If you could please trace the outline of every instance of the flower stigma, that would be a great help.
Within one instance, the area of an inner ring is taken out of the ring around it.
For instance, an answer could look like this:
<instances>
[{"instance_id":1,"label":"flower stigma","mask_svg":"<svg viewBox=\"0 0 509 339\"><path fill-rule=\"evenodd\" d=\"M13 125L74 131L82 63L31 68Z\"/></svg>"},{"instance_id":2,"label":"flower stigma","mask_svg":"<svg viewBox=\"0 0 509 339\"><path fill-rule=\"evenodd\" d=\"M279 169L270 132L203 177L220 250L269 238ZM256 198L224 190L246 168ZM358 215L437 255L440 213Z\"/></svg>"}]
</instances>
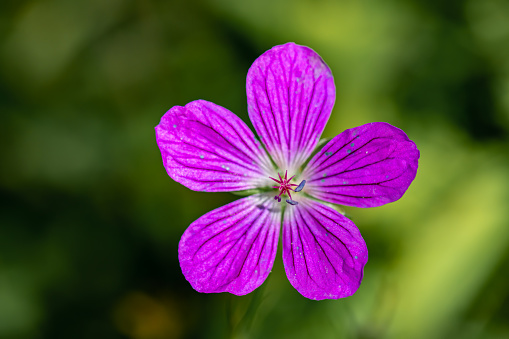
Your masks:
<instances>
[{"instance_id":1,"label":"flower stigma","mask_svg":"<svg viewBox=\"0 0 509 339\"><path fill-rule=\"evenodd\" d=\"M296 205L299 203L293 200L290 191L299 192L304 188L306 181L307 180L303 180L299 185L295 184L291 184L290 182L295 176L295 175L289 178L287 176L287 171L285 171L284 178L278 173L279 180L275 179L276 178L268 177L274 181L279 185L272 188L276 188L279 190L279 194L274 197L275 200L278 200L278 202L281 202L281 196L286 193L289 197L289 199L286 199L286 202L291 205ZM297 186L295 189L291 186Z\"/></svg>"}]
</instances>

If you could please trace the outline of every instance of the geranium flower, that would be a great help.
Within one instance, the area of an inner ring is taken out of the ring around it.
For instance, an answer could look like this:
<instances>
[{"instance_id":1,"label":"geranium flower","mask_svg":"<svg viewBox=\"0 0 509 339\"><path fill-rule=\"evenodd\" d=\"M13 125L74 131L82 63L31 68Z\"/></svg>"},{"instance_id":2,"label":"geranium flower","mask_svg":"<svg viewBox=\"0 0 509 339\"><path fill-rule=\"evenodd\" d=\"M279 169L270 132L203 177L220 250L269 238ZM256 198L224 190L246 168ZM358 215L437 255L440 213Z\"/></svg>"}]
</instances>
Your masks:
<instances>
[{"instance_id":1,"label":"geranium flower","mask_svg":"<svg viewBox=\"0 0 509 339\"><path fill-rule=\"evenodd\" d=\"M347 130L334 137L312 156L333 107L335 99L335 87L331 71L318 54L308 47L289 43L271 48L254 62L247 74L247 95L249 116L260 139L256 137L242 120L225 108L203 100L194 101L184 106L175 106L165 113L155 131L165 168L171 178L192 190L209 192L242 191L253 194L211 211L192 223L184 233L179 244L179 259L183 274L195 290L208 293L229 292L238 295L250 293L264 282L273 267L281 228L284 267L290 283L304 296L311 299L335 299L353 295L360 285L368 255L367 247L356 225L330 205L337 204L361 207L374 207L395 201L403 195L416 175L419 153L415 145L402 130L382 122L371 123Z\"/></svg>"}]
</instances>

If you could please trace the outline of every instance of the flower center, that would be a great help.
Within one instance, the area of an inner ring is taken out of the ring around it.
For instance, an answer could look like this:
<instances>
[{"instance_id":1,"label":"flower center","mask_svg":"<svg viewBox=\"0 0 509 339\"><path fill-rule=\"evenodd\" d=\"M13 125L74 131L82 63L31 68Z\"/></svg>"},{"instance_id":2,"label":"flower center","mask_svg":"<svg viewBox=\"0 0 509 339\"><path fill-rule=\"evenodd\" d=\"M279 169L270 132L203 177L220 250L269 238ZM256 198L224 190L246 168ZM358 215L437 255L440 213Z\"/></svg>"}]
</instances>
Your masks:
<instances>
[{"instance_id":1,"label":"flower center","mask_svg":"<svg viewBox=\"0 0 509 339\"><path fill-rule=\"evenodd\" d=\"M279 190L279 194L274 197L275 200L278 200L278 202L281 202L281 196L286 193L289 197L289 199L286 199L286 202L291 205L297 205L299 202L292 200L291 191L300 192L304 187L306 180L303 180L299 185L295 184L291 184L290 182L295 176L288 178L287 175L287 171L285 171L284 178L278 173L279 180L275 179L276 178L268 177L274 181L279 185L272 188L276 188ZM292 188L292 186L297 186L296 188Z\"/></svg>"}]
</instances>

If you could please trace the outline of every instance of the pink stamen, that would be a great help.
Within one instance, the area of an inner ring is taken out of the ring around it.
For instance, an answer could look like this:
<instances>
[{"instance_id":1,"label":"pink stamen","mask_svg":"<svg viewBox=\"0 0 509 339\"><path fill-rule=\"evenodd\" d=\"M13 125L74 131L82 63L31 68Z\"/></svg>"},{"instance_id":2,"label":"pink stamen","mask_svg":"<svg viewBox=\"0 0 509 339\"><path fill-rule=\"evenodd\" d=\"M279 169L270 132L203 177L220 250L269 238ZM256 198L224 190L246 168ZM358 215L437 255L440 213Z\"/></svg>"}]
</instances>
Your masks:
<instances>
[{"instance_id":1,"label":"pink stamen","mask_svg":"<svg viewBox=\"0 0 509 339\"><path fill-rule=\"evenodd\" d=\"M276 200L281 201L281 197L284 193L288 195L290 199L286 199L288 200L295 203L290 204L295 206L298 202L294 202L291 195L291 191L296 191L292 188L300 185L294 184L289 182L295 177L295 175L288 178L287 170L285 170L284 179L278 171L278 174L279 180L275 179L276 178L268 177L271 179L276 182L279 186L273 186L271 187L279 189L279 194L273 198Z\"/></svg>"},{"instance_id":2,"label":"pink stamen","mask_svg":"<svg viewBox=\"0 0 509 339\"><path fill-rule=\"evenodd\" d=\"M271 177L268 177L278 183L282 183L280 181L275 179Z\"/></svg>"}]
</instances>

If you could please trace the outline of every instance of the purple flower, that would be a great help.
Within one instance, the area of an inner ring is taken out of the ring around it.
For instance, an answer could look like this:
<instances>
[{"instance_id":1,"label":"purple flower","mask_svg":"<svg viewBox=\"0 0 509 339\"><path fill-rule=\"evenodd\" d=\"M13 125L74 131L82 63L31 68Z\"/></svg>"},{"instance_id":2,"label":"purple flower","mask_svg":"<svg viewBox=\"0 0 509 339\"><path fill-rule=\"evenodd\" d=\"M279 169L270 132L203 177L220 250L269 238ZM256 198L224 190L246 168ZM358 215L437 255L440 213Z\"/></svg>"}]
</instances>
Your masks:
<instances>
[{"instance_id":1,"label":"purple flower","mask_svg":"<svg viewBox=\"0 0 509 339\"><path fill-rule=\"evenodd\" d=\"M329 203L361 207L374 207L395 201L401 197L415 177L418 165L419 151L402 130L382 122L371 123L344 131L332 139L312 156L333 107L335 99L335 87L331 71L318 54L308 47L289 43L272 48L259 57L250 68L247 77L248 112L260 141L241 119L225 108L203 100L194 101L184 106L175 106L165 113L156 129L156 136L165 168L172 179L193 190L210 192L243 191L253 194L211 211L192 223L182 236L179 246L179 260L184 276L196 291L209 293L227 292L242 296L249 293L262 284L272 269L276 254L280 228L282 232L284 267L290 283L304 296L311 299L335 299L350 296L359 288L368 256L366 244L354 223L331 207Z\"/></svg>"}]
</instances>

